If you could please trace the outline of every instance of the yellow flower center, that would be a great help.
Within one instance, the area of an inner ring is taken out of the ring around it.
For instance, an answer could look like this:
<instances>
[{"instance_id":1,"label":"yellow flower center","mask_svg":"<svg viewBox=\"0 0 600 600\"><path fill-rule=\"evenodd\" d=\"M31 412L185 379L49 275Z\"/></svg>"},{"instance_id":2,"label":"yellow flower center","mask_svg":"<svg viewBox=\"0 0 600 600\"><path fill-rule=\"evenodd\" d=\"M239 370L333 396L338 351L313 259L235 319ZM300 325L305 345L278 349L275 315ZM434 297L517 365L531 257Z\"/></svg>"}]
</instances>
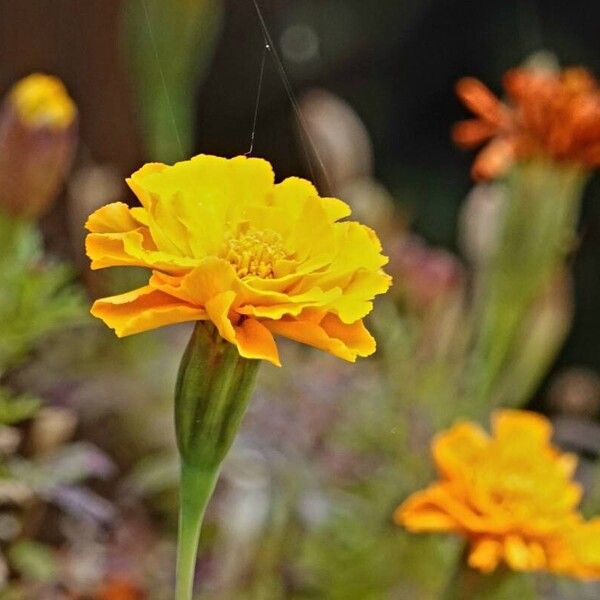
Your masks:
<instances>
[{"instance_id":1,"label":"yellow flower center","mask_svg":"<svg viewBox=\"0 0 600 600\"><path fill-rule=\"evenodd\" d=\"M227 239L224 257L235 269L239 277L256 276L265 279L273 278L277 261L287 258L281 235L271 230L256 230L246 224L239 227L237 234Z\"/></svg>"},{"instance_id":2,"label":"yellow flower center","mask_svg":"<svg viewBox=\"0 0 600 600\"><path fill-rule=\"evenodd\" d=\"M20 118L28 125L35 127L49 127L57 129L65 129L71 125L77 115L77 110L64 85L58 78L42 74L36 73L25 78L14 85L10 93L10 99Z\"/></svg>"}]
</instances>

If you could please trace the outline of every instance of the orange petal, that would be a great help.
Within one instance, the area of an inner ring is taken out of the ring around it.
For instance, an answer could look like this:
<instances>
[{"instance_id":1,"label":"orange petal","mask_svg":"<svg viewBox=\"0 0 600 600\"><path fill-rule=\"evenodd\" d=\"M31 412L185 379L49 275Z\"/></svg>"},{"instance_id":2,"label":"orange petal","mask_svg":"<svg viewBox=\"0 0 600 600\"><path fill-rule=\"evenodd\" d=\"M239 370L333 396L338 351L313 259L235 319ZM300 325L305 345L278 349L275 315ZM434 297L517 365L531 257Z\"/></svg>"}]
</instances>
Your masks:
<instances>
[{"instance_id":1,"label":"orange petal","mask_svg":"<svg viewBox=\"0 0 600 600\"><path fill-rule=\"evenodd\" d=\"M321 318L317 320L302 316L297 319L284 319L276 321L264 320L263 324L273 333L318 348L350 362L355 362L358 356L366 356L375 351L375 342L361 322L348 325L344 324L332 315L331 317Z\"/></svg>"},{"instance_id":2,"label":"orange petal","mask_svg":"<svg viewBox=\"0 0 600 600\"><path fill-rule=\"evenodd\" d=\"M485 573L489 573L495 570L501 560L503 551L503 546L498 540L491 538L481 538L473 543L468 558L468 563L470 567L477 569Z\"/></svg>"},{"instance_id":3,"label":"orange petal","mask_svg":"<svg viewBox=\"0 0 600 600\"><path fill-rule=\"evenodd\" d=\"M459 146L463 148L470 148L479 146L496 134L498 130L496 126L480 119L470 119L458 123L453 127L452 134L453 141Z\"/></svg>"},{"instance_id":4,"label":"orange petal","mask_svg":"<svg viewBox=\"0 0 600 600\"><path fill-rule=\"evenodd\" d=\"M426 527L435 524L438 528L442 523L452 524L452 529L446 529L469 535L476 534L503 534L506 530L505 525L492 517L484 515L470 505L465 499L461 490L446 482L432 485L425 490L413 494L401 507L405 514L405 526L409 529L427 531Z\"/></svg>"},{"instance_id":5,"label":"orange petal","mask_svg":"<svg viewBox=\"0 0 600 600\"><path fill-rule=\"evenodd\" d=\"M281 366L276 345L271 332L263 325L253 318L244 319L239 326L233 326L230 315L236 296L233 291L227 291L217 295L206 303L206 312L210 320L214 323L222 337L237 347L240 355L246 358L267 360L277 366Z\"/></svg>"},{"instance_id":6,"label":"orange petal","mask_svg":"<svg viewBox=\"0 0 600 600\"><path fill-rule=\"evenodd\" d=\"M241 356L246 358L267 360L277 366L281 366L277 347L272 334L265 326L255 319L250 318L243 320L241 326L235 328L235 342L239 350Z\"/></svg>"},{"instance_id":7,"label":"orange petal","mask_svg":"<svg viewBox=\"0 0 600 600\"><path fill-rule=\"evenodd\" d=\"M411 532L458 532L461 528L455 519L451 516L441 507L431 500L430 492L433 488L429 488L423 491L417 492L412 495L402 504L398 507L394 513L394 520L398 525L402 525Z\"/></svg>"},{"instance_id":8,"label":"orange petal","mask_svg":"<svg viewBox=\"0 0 600 600\"><path fill-rule=\"evenodd\" d=\"M503 176L508 170L513 162L515 155L515 144L513 139L505 137L494 139L491 143L480 152L475 161L472 168L472 176L477 181L493 179Z\"/></svg>"},{"instance_id":9,"label":"orange petal","mask_svg":"<svg viewBox=\"0 0 600 600\"><path fill-rule=\"evenodd\" d=\"M344 324L335 314L327 314L321 322L321 326L329 336L340 340L358 356L364 357L369 356L376 351L376 342L365 326L362 320L357 321L351 324Z\"/></svg>"},{"instance_id":10,"label":"orange petal","mask_svg":"<svg viewBox=\"0 0 600 600\"><path fill-rule=\"evenodd\" d=\"M201 309L180 301L149 286L119 295L100 299L93 304L91 311L92 315L104 321L106 325L115 330L116 334L120 337L126 336L171 324L189 321L206 319L206 313Z\"/></svg>"},{"instance_id":11,"label":"orange petal","mask_svg":"<svg viewBox=\"0 0 600 600\"><path fill-rule=\"evenodd\" d=\"M221 336L232 344L236 344L236 333L233 325L229 317L229 314L236 296L234 292L230 290L216 295L205 303L206 312L209 318L216 326Z\"/></svg>"},{"instance_id":12,"label":"orange petal","mask_svg":"<svg viewBox=\"0 0 600 600\"><path fill-rule=\"evenodd\" d=\"M464 104L474 113L490 123L496 125L505 124L509 117L508 110L504 104L482 83L477 79L470 77L464 77L457 83L456 90L457 94Z\"/></svg>"}]
</instances>

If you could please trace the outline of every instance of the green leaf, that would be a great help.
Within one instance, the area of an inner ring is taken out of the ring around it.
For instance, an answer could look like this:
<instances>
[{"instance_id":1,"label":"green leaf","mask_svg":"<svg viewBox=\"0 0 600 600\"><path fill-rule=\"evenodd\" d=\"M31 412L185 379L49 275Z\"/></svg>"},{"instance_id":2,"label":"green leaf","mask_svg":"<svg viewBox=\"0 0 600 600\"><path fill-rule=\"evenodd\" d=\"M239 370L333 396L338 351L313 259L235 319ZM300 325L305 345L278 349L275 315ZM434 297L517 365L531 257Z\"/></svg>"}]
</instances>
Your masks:
<instances>
[{"instance_id":1,"label":"green leaf","mask_svg":"<svg viewBox=\"0 0 600 600\"><path fill-rule=\"evenodd\" d=\"M35 415L41 404L39 399L26 394L16 397L11 398L6 390L0 389L0 424L5 425L12 425L31 418Z\"/></svg>"},{"instance_id":2,"label":"green leaf","mask_svg":"<svg viewBox=\"0 0 600 600\"><path fill-rule=\"evenodd\" d=\"M58 569L57 561L54 554L50 548L40 543L29 540L23 540L15 545L9 550L8 557L13 568L17 571L25 578L47 583L57 581Z\"/></svg>"},{"instance_id":3,"label":"green leaf","mask_svg":"<svg viewBox=\"0 0 600 600\"><path fill-rule=\"evenodd\" d=\"M18 365L27 355L41 338L54 330L83 322L86 314L82 291L71 283L73 276L72 270L64 265L51 263L43 259L43 248L40 234L33 223L21 221L0 213L0 293L0 374Z\"/></svg>"}]
</instances>

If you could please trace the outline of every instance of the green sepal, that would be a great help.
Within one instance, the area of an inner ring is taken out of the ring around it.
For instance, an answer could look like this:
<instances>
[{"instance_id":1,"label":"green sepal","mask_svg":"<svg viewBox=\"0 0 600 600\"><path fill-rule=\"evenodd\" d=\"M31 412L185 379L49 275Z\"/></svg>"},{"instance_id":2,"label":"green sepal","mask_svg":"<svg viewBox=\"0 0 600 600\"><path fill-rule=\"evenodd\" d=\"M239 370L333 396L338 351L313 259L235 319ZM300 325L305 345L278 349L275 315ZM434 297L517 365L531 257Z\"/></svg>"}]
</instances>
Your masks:
<instances>
[{"instance_id":1,"label":"green sepal","mask_svg":"<svg viewBox=\"0 0 600 600\"><path fill-rule=\"evenodd\" d=\"M222 338L212 324L198 321L182 360L177 380L175 400L175 422L178 448L183 461L186 465L211 471L220 465L232 445L249 402L260 361L242 358L237 348Z\"/></svg>"}]
</instances>

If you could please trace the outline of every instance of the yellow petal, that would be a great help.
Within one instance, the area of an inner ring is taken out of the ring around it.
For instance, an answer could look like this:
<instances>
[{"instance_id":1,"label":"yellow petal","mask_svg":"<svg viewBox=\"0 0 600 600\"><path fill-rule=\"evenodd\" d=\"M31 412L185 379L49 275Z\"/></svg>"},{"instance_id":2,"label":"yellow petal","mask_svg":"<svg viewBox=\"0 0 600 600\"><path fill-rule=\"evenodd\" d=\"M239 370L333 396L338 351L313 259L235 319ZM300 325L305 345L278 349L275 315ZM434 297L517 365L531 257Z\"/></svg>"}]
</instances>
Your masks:
<instances>
[{"instance_id":1,"label":"yellow petal","mask_svg":"<svg viewBox=\"0 0 600 600\"><path fill-rule=\"evenodd\" d=\"M86 252L91 261L91 266L93 270L116 266L138 266L163 270L168 273L179 273L184 272L197 264L198 260L173 255L156 249L153 241L148 232L143 226L136 230L120 233L105 233L101 234L91 233L86 237Z\"/></svg>"},{"instance_id":2,"label":"yellow petal","mask_svg":"<svg viewBox=\"0 0 600 600\"><path fill-rule=\"evenodd\" d=\"M273 191L273 204L282 210L287 216L289 222L295 222L300 215L308 199L316 200L318 197L318 193L315 187L308 181L304 179L296 177L290 177L275 185Z\"/></svg>"},{"instance_id":3,"label":"yellow petal","mask_svg":"<svg viewBox=\"0 0 600 600\"><path fill-rule=\"evenodd\" d=\"M321 200L328 218L332 221L337 221L351 215L351 210L350 206L338 198L328 197L321 198Z\"/></svg>"},{"instance_id":4,"label":"yellow petal","mask_svg":"<svg viewBox=\"0 0 600 600\"><path fill-rule=\"evenodd\" d=\"M142 208L130 209L123 203L113 203L96 210L87 220L86 227L91 232L86 239L86 253L92 261L91 269L98 269L115 266L140 266L152 268L163 268L169 272L173 271L179 271L195 264L193 259L162 252L158 249L155 242L148 229L144 224L149 218Z\"/></svg>"},{"instance_id":5,"label":"yellow petal","mask_svg":"<svg viewBox=\"0 0 600 600\"><path fill-rule=\"evenodd\" d=\"M489 438L486 432L479 426L470 422L463 422L455 425L448 430L437 435L434 439L432 449L435 462L440 474L449 479L456 477L461 478L473 471L474 466L480 462L489 444Z\"/></svg>"},{"instance_id":6,"label":"yellow petal","mask_svg":"<svg viewBox=\"0 0 600 600\"><path fill-rule=\"evenodd\" d=\"M586 580L600 579L600 518L596 517L588 521L584 521L580 519L566 525L563 531L556 538L552 546L552 554L550 558L550 566L556 572Z\"/></svg>"},{"instance_id":7,"label":"yellow petal","mask_svg":"<svg viewBox=\"0 0 600 600\"><path fill-rule=\"evenodd\" d=\"M531 563L531 554L527 544L519 535L510 535L505 538L504 543L504 555L507 563L512 569L520 571L527 571L532 570Z\"/></svg>"},{"instance_id":8,"label":"yellow petal","mask_svg":"<svg viewBox=\"0 0 600 600\"><path fill-rule=\"evenodd\" d=\"M124 203L120 202L116 202L104 206L97 210L88 217L85 226L91 233L114 233L131 231L139 228L140 224L134 216L128 206Z\"/></svg>"},{"instance_id":9,"label":"yellow petal","mask_svg":"<svg viewBox=\"0 0 600 600\"><path fill-rule=\"evenodd\" d=\"M333 303L341 294L339 287L325 292L319 288L314 288L300 294L289 294L257 290L252 288L249 282L241 282L242 291L240 297L241 306L237 309L240 314L250 315L262 319L278 320L286 316L298 317L304 310L311 308L325 308Z\"/></svg>"},{"instance_id":10,"label":"yellow petal","mask_svg":"<svg viewBox=\"0 0 600 600\"><path fill-rule=\"evenodd\" d=\"M530 442L537 445L546 446L549 442L552 435L552 427L548 419L539 414L529 411L504 409L496 412L492 418L492 429L495 437L499 440L515 440L522 444L526 442Z\"/></svg>"},{"instance_id":11,"label":"yellow petal","mask_svg":"<svg viewBox=\"0 0 600 600\"><path fill-rule=\"evenodd\" d=\"M343 291L338 300L329 307L346 323L351 323L362 318L372 310L372 301L375 296L388 290L391 284L391 278L380 269L389 260L381 254L381 244L372 230L357 223L343 222L335 225L336 242L332 247L337 249L327 268L320 267L302 278L298 284L298 293L315 286L325 290L338 287Z\"/></svg>"},{"instance_id":12,"label":"yellow petal","mask_svg":"<svg viewBox=\"0 0 600 600\"><path fill-rule=\"evenodd\" d=\"M349 283L342 287L342 292L339 297L331 306L339 316L342 321L346 323L350 323L363 318L371 312L373 307L373 298L378 295L384 294L390 288L392 280L390 276L385 273L381 270L376 271L372 271L365 269L359 269L353 275Z\"/></svg>"},{"instance_id":13,"label":"yellow petal","mask_svg":"<svg viewBox=\"0 0 600 600\"><path fill-rule=\"evenodd\" d=\"M133 174L128 183L151 217L149 224L152 234L159 248L168 252L188 254L198 257L216 254L222 241L227 223L236 224L243 216L246 205L256 202L263 202L273 188L274 176L271 165L266 161L254 158L239 157L229 160L220 157L200 155L189 160L177 163L171 167L153 165L149 168L144 168Z\"/></svg>"}]
</instances>

